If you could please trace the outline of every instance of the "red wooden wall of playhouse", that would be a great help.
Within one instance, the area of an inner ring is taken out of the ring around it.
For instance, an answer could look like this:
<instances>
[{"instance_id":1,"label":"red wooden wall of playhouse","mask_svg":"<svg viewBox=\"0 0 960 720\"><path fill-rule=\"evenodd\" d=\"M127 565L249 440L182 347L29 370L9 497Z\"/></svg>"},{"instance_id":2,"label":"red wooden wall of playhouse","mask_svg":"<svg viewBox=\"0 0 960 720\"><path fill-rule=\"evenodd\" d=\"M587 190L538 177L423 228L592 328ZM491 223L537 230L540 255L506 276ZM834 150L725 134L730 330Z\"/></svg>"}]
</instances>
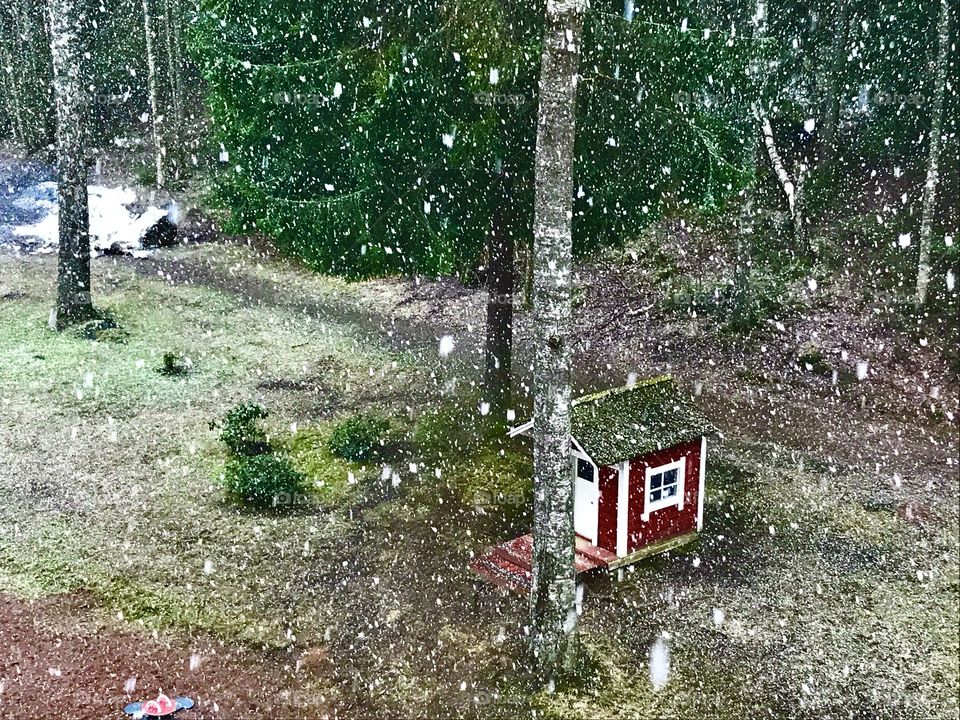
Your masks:
<instances>
[{"instance_id":1,"label":"red wooden wall of playhouse","mask_svg":"<svg viewBox=\"0 0 960 720\"><path fill-rule=\"evenodd\" d=\"M637 457L631 461L628 488L627 554L652 543L685 534L696 530L699 497L701 440L697 439L669 449ZM645 477L647 467L658 467L678 460L685 456L684 504L682 510L674 506L652 512L646 523L642 519L644 505ZM599 474L598 546L616 552L617 540L617 505L619 484L618 471L615 467L602 467Z\"/></svg>"}]
</instances>

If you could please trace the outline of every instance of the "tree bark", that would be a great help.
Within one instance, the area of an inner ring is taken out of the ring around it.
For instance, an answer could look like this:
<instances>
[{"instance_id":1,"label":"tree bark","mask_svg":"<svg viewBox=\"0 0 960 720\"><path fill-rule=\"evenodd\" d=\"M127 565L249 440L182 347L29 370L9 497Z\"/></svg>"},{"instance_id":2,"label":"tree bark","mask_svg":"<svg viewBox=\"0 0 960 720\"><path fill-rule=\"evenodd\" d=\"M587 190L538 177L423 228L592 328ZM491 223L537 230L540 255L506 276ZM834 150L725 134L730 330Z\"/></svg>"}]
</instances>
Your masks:
<instances>
[{"instance_id":1,"label":"tree bark","mask_svg":"<svg viewBox=\"0 0 960 720\"><path fill-rule=\"evenodd\" d=\"M802 163L796 166L795 179L791 177L784 164L777 148L771 124L769 119L765 114L761 119L763 139L771 165L787 200L789 213L793 226L794 242L806 255L809 250L806 243L806 228L804 194L804 186L807 175L807 167Z\"/></svg>"},{"instance_id":2,"label":"tree bark","mask_svg":"<svg viewBox=\"0 0 960 720\"><path fill-rule=\"evenodd\" d=\"M931 115L930 143L926 179L923 196L920 236L920 252L916 288L916 303L921 306L926 303L930 272L930 256L933 225L936 208L937 187L939 176L939 159L942 142L943 114L948 60L950 11L949 0L940 0L940 12L938 26L939 49L936 62L933 104Z\"/></svg>"},{"instance_id":3,"label":"tree bark","mask_svg":"<svg viewBox=\"0 0 960 720\"><path fill-rule=\"evenodd\" d=\"M177 28L179 6L176 0L165 0L163 17L164 23L164 31L168 66L170 102L169 123L172 137L176 143L182 142L180 136L182 112L180 90L181 90L180 71L179 38ZM175 164L174 163L175 177L179 169L180 152L174 152Z\"/></svg>"},{"instance_id":4,"label":"tree bark","mask_svg":"<svg viewBox=\"0 0 960 720\"><path fill-rule=\"evenodd\" d=\"M585 0L547 0L539 88L540 101L535 158L534 262L534 317L535 339L534 378L534 484L533 561L530 603L530 649L535 666L544 680L573 668L576 651L574 630L576 626L573 507L573 480L570 462L570 417L571 407L570 362L572 251L573 158L577 81Z\"/></svg>"},{"instance_id":5,"label":"tree bark","mask_svg":"<svg viewBox=\"0 0 960 720\"><path fill-rule=\"evenodd\" d=\"M30 0L16 0L9 5L16 28L16 44L13 50L13 57L18 64L15 71L22 122L22 141L28 153L43 149L52 143L54 135L54 111L51 93L52 81L52 70L49 52L51 44L46 5Z\"/></svg>"},{"instance_id":6,"label":"tree bark","mask_svg":"<svg viewBox=\"0 0 960 720\"><path fill-rule=\"evenodd\" d=\"M841 75L847 55L847 46L849 35L850 14L852 3L839 1L835 26L835 34L833 38L823 108L820 161L825 164L833 161L836 149L836 137L839 124L839 117L841 106Z\"/></svg>"},{"instance_id":7,"label":"tree bark","mask_svg":"<svg viewBox=\"0 0 960 720\"><path fill-rule=\"evenodd\" d=\"M5 103L5 112L8 118L12 139L17 143L24 143L23 121L19 93L16 82L13 76L14 71L11 48L15 43L16 30L11 20L4 16L2 29L2 52L0 56L2 79L2 90Z\"/></svg>"},{"instance_id":8,"label":"tree bark","mask_svg":"<svg viewBox=\"0 0 960 720\"><path fill-rule=\"evenodd\" d=\"M745 306L749 291L750 267L753 253L755 220L754 214L756 187L756 169L749 185L743 191L743 198L739 214L735 249L736 257L733 281L734 285L734 308L736 313L740 313ZM756 154L752 152L748 154L754 162L754 168L756 168Z\"/></svg>"},{"instance_id":9,"label":"tree bark","mask_svg":"<svg viewBox=\"0 0 960 720\"><path fill-rule=\"evenodd\" d=\"M151 117L151 122L155 153L156 177L157 188L161 188L165 185L162 131L160 127L161 119L159 108L157 73L155 51L155 36L151 12L150 0L142 0L144 20L146 58L148 78L148 89Z\"/></svg>"},{"instance_id":10,"label":"tree bark","mask_svg":"<svg viewBox=\"0 0 960 720\"><path fill-rule=\"evenodd\" d=\"M84 98L82 35L85 18L79 0L50 0L51 46L54 76L54 92L57 124L56 131L59 225L57 303L50 317L51 328L59 330L94 316L90 290L90 248L86 167L84 152L85 119L87 108Z\"/></svg>"},{"instance_id":11,"label":"tree bark","mask_svg":"<svg viewBox=\"0 0 960 720\"><path fill-rule=\"evenodd\" d=\"M512 345L514 289L514 242L513 229L508 221L512 214L510 210L511 195L509 186L510 178L505 172L501 172L498 179L497 205L493 215L487 246L488 264L487 284L488 290L488 301L486 318L485 371L485 394L491 406L491 415L498 422L502 422L511 400Z\"/></svg>"},{"instance_id":12,"label":"tree bark","mask_svg":"<svg viewBox=\"0 0 960 720\"><path fill-rule=\"evenodd\" d=\"M762 119L762 129L764 142L771 165L787 200L789 213L793 217L795 205L795 188L792 180L780 156L776 145L770 120L765 115Z\"/></svg>"}]
</instances>

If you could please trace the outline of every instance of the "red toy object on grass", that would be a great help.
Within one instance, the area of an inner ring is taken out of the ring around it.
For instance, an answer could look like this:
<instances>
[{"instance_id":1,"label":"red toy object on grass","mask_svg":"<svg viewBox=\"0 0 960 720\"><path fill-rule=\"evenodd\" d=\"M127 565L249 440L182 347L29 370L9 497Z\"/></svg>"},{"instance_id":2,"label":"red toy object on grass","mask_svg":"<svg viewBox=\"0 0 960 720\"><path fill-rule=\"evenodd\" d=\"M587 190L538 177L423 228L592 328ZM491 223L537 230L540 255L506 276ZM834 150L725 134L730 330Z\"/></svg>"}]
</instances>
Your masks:
<instances>
[{"instance_id":1,"label":"red toy object on grass","mask_svg":"<svg viewBox=\"0 0 960 720\"><path fill-rule=\"evenodd\" d=\"M169 716L181 709L188 709L194 706L192 699L186 697L170 698L161 692L156 699L140 703L131 703L124 708L125 714L138 718L148 718Z\"/></svg>"}]
</instances>

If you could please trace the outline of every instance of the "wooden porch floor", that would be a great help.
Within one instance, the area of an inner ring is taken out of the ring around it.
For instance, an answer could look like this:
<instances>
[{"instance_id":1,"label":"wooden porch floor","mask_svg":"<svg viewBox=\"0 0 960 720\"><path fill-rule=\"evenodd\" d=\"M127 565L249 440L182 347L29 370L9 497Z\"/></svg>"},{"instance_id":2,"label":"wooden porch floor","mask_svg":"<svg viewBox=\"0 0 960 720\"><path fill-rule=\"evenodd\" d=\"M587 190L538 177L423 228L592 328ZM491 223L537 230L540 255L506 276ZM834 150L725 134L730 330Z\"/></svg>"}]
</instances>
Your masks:
<instances>
[{"instance_id":1,"label":"wooden porch floor","mask_svg":"<svg viewBox=\"0 0 960 720\"><path fill-rule=\"evenodd\" d=\"M480 575L496 586L518 592L527 592L531 585L532 569L533 538L532 534L527 534L496 546L487 553L471 561L471 568ZM601 568L606 568L617 559L615 554L592 544L581 536L576 536L575 559L576 576Z\"/></svg>"}]
</instances>

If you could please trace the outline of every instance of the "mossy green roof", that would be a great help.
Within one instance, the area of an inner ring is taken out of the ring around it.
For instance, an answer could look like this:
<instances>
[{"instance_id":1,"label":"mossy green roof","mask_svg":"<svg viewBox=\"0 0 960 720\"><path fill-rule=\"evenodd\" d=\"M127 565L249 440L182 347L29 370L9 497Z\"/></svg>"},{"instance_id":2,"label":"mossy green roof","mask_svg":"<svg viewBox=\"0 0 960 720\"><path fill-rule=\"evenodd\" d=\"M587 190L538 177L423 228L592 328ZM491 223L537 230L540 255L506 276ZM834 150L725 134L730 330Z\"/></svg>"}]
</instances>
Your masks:
<instances>
[{"instance_id":1,"label":"mossy green roof","mask_svg":"<svg viewBox=\"0 0 960 720\"><path fill-rule=\"evenodd\" d=\"M693 440L716 431L707 419L693 407L683 395L671 376L665 375L637 382L629 386L609 390L574 399L571 420L572 435L594 462L601 467Z\"/></svg>"}]
</instances>

